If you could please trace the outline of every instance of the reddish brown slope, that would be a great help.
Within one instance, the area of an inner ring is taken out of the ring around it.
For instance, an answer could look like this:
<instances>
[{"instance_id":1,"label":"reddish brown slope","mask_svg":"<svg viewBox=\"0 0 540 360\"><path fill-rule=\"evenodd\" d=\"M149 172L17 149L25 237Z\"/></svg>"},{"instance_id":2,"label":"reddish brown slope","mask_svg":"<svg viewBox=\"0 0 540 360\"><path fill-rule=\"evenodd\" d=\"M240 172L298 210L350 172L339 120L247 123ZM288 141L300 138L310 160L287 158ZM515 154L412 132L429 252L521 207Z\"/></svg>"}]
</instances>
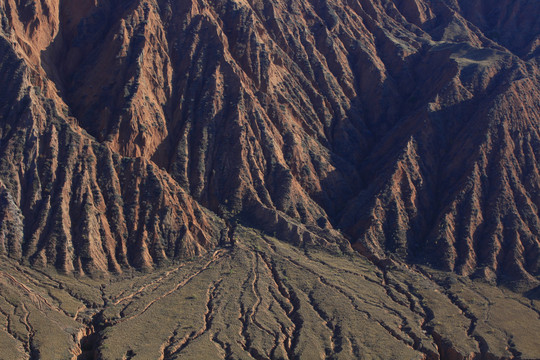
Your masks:
<instances>
[{"instance_id":1,"label":"reddish brown slope","mask_svg":"<svg viewBox=\"0 0 540 360\"><path fill-rule=\"evenodd\" d=\"M199 254L217 243L224 224L221 220L199 205L165 172L146 159L122 157L108 146L100 144L77 125L76 119L69 117L67 107L55 92L54 84L45 75L45 71L34 63L41 48L36 35L55 30L55 22L46 23L47 17L35 11L34 26L13 22L13 29L28 28L17 35L14 31L9 32L12 44L3 36L0 43L2 84L0 95L2 99L2 177L0 187L2 206L0 213L2 217L0 251L35 265L53 265L66 272L120 271L128 266L149 267L168 259ZM8 8L14 3L6 3L8 17L13 15ZM20 46L26 43L34 45L29 47Z\"/></svg>"},{"instance_id":2,"label":"reddish brown slope","mask_svg":"<svg viewBox=\"0 0 540 360\"><path fill-rule=\"evenodd\" d=\"M538 162L538 138L539 109L534 100L539 94L536 81L515 68L505 69L508 73L487 86L491 93L479 99L470 98L471 80L466 73L468 66L483 66L468 60L459 65L452 85L448 87L423 109L419 110L393 131L384 144L372 154L365 168L365 173L372 174L379 180L362 192L344 213L343 225L359 237L358 244L379 254L385 249L398 252L406 257L421 256L427 261L447 269L470 275L477 269L492 279L496 273L521 278L538 273L538 249L539 227L537 206L539 185ZM390 164L379 160L388 154L388 148L397 144L403 149Z\"/></svg>"},{"instance_id":3,"label":"reddish brown slope","mask_svg":"<svg viewBox=\"0 0 540 360\"><path fill-rule=\"evenodd\" d=\"M126 230L111 230L113 240L107 240L107 231L92 233L104 244L100 264L123 257L111 251L127 241L138 242L127 261L135 265L147 264L170 255L171 248L190 221L200 230L188 226L191 248L209 246L219 238L219 220L208 213L187 210L195 200L225 218L237 218L296 243L351 240L361 250L380 258L387 251L467 274L480 270L485 276L506 275L532 280L539 272L538 164L539 88L537 57L538 21L530 2L382 1L158 1L84 2L84 6L46 0L29 7L10 0L2 8L5 62L1 65L14 68L19 61L27 78L18 85L6 78L3 83L24 93L31 85L41 90L28 98L36 108L23 126L14 110L5 110L1 124L19 122L26 133L35 128L38 145L35 157L63 159L61 168L72 192L67 194L59 184L51 209L65 209L59 216L45 206L38 208L30 199L47 197L43 187L21 196L16 186L8 187L3 214L8 229L24 227L23 256L38 260L39 251L33 249L36 212L57 220L64 232L75 233L74 250L82 247L91 226L75 222L78 212L70 211L72 198L82 206L87 200L99 214L112 203L82 194L94 192L91 183L118 178L124 214L110 213L107 221L125 225ZM20 172L22 155L14 156L17 141L22 149L32 149L31 140L22 133L2 132L5 179ZM161 189L184 189L158 203L138 198L129 209L125 202L137 184L151 183L157 177ZM26 107L21 100L6 91L2 108ZM167 221L161 209L172 205L183 224ZM58 250L70 241L57 241L47 231L41 241ZM36 177L46 179L47 170L36 161ZM78 136L58 130L50 130L55 120ZM50 249L44 258L49 260L64 252ZM518 31L520 24L527 25L527 31ZM140 211L158 215L139 216Z\"/></svg>"}]
</instances>

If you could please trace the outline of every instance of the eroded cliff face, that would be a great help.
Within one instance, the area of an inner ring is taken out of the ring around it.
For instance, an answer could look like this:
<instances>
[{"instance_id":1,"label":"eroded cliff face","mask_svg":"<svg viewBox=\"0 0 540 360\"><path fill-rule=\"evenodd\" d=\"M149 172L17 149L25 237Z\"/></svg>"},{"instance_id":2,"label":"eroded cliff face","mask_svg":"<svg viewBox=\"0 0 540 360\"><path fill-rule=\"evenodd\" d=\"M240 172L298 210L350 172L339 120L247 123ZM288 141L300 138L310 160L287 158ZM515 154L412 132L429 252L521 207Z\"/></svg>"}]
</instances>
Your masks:
<instances>
[{"instance_id":1,"label":"eroded cliff face","mask_svg":"<svg viewBox=\"0 0 540 360\"><path fill-rule=\"evenodd\" d=\"M1 179L0 204L2 251L33 263L54 265L66 271L119 270L130 266L145 267L184 255L196 255L215 245L227 231L223 219L236 219L296 244L315 243L347 249L347 239L363 253L377 259L394 252L406 260L422 261L463 274L535 280L540 270L539 172L540 120L538 52L540 27L535 4L524 1L370 1L364 0L232 1L152 1L146 0L61 2L57 0L30 2L7 0L0 4L1 21Z\"/></svg>"},{"instance_id":2,"label":"eroded cliff face","mask_svg":"<svg viewBox=\"0 0 540 360\"><path fill-rule=\"evenodd\" d=\"M24 5L14 2L2 3L3 33L0 46L2 57L1 67L2 129L1 180L0 185L2 216L0 244L0 252L35 265L52 265L65 272L89 273L98 272L119 272L131 266L146 268L174 258L201 254L216 244L225 225L223 221L192 199L169 174L144 157L127 157L110 145L99 142L81 127L64 99L64 91L55 80L59 72L52 67L52 58L46 55L58 40L62 21L61 10L57 3L37 2Z\"/></svg>"}]
</instances>

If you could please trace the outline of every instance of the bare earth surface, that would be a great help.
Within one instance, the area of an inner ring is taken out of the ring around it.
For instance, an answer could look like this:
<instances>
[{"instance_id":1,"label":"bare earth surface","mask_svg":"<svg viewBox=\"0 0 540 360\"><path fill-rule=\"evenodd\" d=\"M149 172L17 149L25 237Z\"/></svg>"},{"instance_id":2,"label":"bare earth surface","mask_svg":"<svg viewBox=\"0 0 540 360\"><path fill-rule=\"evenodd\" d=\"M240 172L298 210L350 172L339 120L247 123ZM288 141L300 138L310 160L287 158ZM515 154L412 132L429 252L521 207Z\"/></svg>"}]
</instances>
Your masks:
<instances>
[{"instance_id":1,"label":"bare earth surface","mask_svg":"<svg viewBox=\"0 0 540 360\"><path fill-rule=\"evenodd\" d=\"M511 291L464 277L391 262L377 267L357 254L330 253L318 248L300 249L263 234L240 227L235 234L236 246L215 250L202 257L146 274L139 273L94 280L26 269L9 260L2 261L0 277L0 306L2 359L319 359L325 358L340 359L535 359L539 357L540 301L520 296Z\"/></svg>"},{"instance_id":2,"label":"bare earth surface","mask_svg":"<svg viewBox=\"0 0 540 360\"><path fill-rule=\"evenodd\" d=\"M538 0L42 0L1 0L0 15L0 358L46 359L303 358L539 359L540 231L540 7Z\"/></svg>"}]
</instances>

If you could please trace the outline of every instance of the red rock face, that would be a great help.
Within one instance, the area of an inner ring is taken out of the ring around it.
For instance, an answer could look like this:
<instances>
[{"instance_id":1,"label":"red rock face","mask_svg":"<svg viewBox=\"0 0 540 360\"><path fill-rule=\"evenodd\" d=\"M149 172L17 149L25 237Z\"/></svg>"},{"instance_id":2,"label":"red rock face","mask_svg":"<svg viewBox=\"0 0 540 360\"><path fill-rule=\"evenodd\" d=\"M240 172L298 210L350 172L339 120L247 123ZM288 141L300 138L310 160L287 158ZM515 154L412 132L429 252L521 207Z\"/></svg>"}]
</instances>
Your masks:
<instances>
[{"instance_id":1,"label":"red rock face","mask_svg":"<svg viewBox=\"0 0 540 360\"><path fill-rule=\"evenodd\" d=\"M315 243L347 248L349 239L353 247L376 259L393 252L407 260L428 262L445 269L492 278L508 276L532 281L540 272L539 172L540 122L538 51L540 27L537 4L531 2L380 0L216 1L86 1L74 3L51 0L30 3L8 0L0 5L3 32L0 38L1 98L1 251L33 263L54 265L66 271L120 270L128 266L145 267L184 255L197 254L217 244L224 231L224 220L235 219L298 244Z\"/></svg>"}]
</instances>

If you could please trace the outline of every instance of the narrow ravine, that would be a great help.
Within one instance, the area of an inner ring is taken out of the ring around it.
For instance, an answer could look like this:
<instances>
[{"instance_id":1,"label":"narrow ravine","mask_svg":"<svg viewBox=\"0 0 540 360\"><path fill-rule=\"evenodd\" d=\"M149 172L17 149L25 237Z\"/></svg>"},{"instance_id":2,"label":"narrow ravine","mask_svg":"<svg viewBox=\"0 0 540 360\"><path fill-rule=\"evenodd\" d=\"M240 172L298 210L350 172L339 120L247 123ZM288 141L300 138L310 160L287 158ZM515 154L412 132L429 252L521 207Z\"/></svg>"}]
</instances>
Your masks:
<instances>
[{"instance_id":1,"label":"narrow ravine","mask_svg":"<svg viewBox=\"0 0 540 360\"><path fill-rule=\"evenodd\" d=\"M93 315L85 328L80 330L75 339L77 343L76 347L79 351L76 360L99 360L99 353L98 351L102 341L103 330L112 325L112 324L104 321L103 316L103 309Z\"/></svg>"}]
</instances>

